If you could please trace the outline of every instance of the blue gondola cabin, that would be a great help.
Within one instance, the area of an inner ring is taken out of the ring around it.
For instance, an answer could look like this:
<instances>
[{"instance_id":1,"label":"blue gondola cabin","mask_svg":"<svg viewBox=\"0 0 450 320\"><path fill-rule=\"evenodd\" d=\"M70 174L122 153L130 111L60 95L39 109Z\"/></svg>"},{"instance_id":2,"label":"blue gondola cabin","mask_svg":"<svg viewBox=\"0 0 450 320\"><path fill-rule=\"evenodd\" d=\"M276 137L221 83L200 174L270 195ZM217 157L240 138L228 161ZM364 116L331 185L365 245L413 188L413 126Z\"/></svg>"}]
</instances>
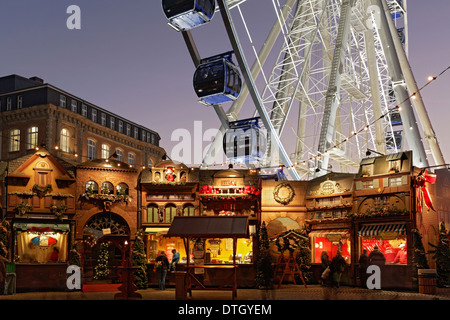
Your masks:
<instances>
[{"instance_id":1,"label":"blue gondola cabin","mask_svg":"<svg viewBox=\"0 0 450 320\"><path fill-rule=\"evenodd\" d=\"M230 127L224 136L223 141L223 150L229 160L239 162L244 162L259 161L264 157L266 150L266 138L265 134L261 129L258 123L258 118L252 118L254 119L242 120L230 123Z\"/></svg>"},{"instance_id":2,"label":"blue gondola cabin","mask_svg":"<svg viewBox=\"0 0 450 320\"><path fill-rule=\"evenodd\" d=\"M186 31L201 25L210 21L214 15L216 4L216 0L163 0L162 3L164 13L169 21L168 24L176 30L179 31Z\"/></svg>"},{"instance_id":3,"label":"blue gondola cabin","mask_svg":"<svg viewBox=\"0 0 450 320\"><path fill-rule=\"evenodd\" d=\"M232 52L228 52L223 54L211 57L212 58L203 59L197 68L194 75L193 80L194 89L201 102L207 105L213 105L236 100L239 95L242 86L239 70L233 63L231 58Z\"/></svg>"}]
</instances>

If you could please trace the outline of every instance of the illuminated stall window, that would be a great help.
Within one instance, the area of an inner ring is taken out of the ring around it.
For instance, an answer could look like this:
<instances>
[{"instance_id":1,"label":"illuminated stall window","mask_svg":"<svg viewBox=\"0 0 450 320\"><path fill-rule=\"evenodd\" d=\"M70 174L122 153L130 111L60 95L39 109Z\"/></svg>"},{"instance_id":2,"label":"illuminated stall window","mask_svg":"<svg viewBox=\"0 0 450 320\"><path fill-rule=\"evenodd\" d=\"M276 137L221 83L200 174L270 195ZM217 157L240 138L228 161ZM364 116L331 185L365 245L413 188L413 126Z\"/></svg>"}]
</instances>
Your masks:
<instances>
[{"instance_id":1,"label":"illuminated stall window","mask_svg":"<svg viewBox=\"0 0 450 320\"><path fill-rule=\"evenodd\" d=\"M164 236L168 229L169 228L146 228L145 233L146 244L147 252L147 263L154 263L157 256L158 252L163 251L165 252L168 258L169 262L172 260L173 253L172 252L173 249L180 253L180 263L186 263L186 254L183 239L176 237L166 237Z\"/></svg>"},{"instance_id":2,"label":"illuminated stall window","mask_svg":"<svg viewBox=\"0 0 450 320\"><path fill-rule=\"evenodd\" d=\"M225 238L223 239L206 239L205 244L206 259L205 263L220 264L233 264L233 239L229 238ZM237 238L236 257L236 263L242 263L240 264L249 263L253 263L253 246L252 239L242 238Z\"/></svg>"},{"instance_id":3,"label":"illuminated stall window","mask_svg":"<svg viewBox=\"0 0 450 320\"><path fill-rule=\"evenodd\" d=\"M406 228L404 224L398 223L394 224L370 224L362 226L358 233L361 251L367 249L369 256L376 246L383 253L386 260L386 264L408 264L407 253Z\"/></svg>"},{"instance_id":4,"label":"illuminated stall window","mask_svg":"<svg viewBox=\"0 0 450 320\"><path fill-rule=\"evenodd\" d=\"M68 233L69 227L66 226L55 228L43 225L35 226L28 225L24 223L19 223L14 225L16 238L15 254L18 262L21 263L64 263L67 261L68 251Z\"/></svg>"},{"instance_id":5,"label":"illuminated stall window","mask_svg":"<svg viewBox=\"0 0 450 320\"><path fill-rule=\"evenodd\" d=\"M330 260L335 256L337 251L340 250L343 256L349 265L351 258L351 246L350 235L347 230L338 231L334 230L321 230L319 231L314 231L310 233L312 248L313 257L312 258L313 263L321 263L321 256L323 252L326 252Z\"/></svg>"}]
</instances>

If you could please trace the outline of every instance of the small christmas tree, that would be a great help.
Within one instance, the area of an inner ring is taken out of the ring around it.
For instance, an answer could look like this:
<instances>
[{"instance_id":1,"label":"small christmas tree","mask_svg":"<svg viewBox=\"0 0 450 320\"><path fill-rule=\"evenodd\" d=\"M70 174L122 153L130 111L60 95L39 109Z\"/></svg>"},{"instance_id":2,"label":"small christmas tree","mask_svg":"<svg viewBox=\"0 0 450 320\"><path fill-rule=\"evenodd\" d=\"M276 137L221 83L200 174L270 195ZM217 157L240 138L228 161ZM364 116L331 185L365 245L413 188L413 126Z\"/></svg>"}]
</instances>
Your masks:
<instances>
[{"instance_id":1,"label":"small christmas tree","mask_svg":"<svg viewBox=\"0 0 450 320\"><path fill-rule=\"evenodd\" d=\"M312 280L313 276L311 269L311 254L310 243L309 238L306 231L306 227L304 226L300 233L305 237L300 239L299 240L298 245L299 253L296 260L298 264L304 278L307 283Z\"/></svg>"},{"instance_id":2,"label":"small christmas tree","mask_svg":"<svg viewBox=\"0 0 450 320\"><path fill-rule=\"evenodd\" d=\"M136 234L136 238L133 250L132 257L132 266L138 266L139 268L134 274L136 278L135 282L134 282L138 289L146 289L148 286L148 282L145 261L145 249L141 231Z\"/></svg>"},{"instance_id":3,"label":"small christmas tree","mask_svg":"<svg viewBox=\"0 0 450 320\"><path fill-rule=\"evenodd\" d=\"M94 268L94 274L93 278L96 280L102 280L106 279L110 272L109 267L109 243L107 242L102 242L100 246L100 250L96 265Z\"/></svg>"},{"instance_id":4,"label":"small christmas tree","mask_svg":"<svg viewBox=\"0 0 450 320\"><path fill-rule=\"evenodd\" d=\"M416 229L414 230L413 231L413 262L412 266L413 276L417 278L418 276L418 270L421 269L429 269L428 260L427 262L426 254L422 241L422 237L418 230Z\"/></svg>"},{"instance_id":5,"label":"small christmas tree","mask_svg":"<svg viewBox=\"0 0 450 320\"><path fill-rule=\"evenodd\" d=\"M270 289L273 285L273 280L274 272L272 266L272 259L269 248L269 243L267 231L264 221L260 228L259 237L259 251L257 265L256 284L257 288Z\"/></svg>"},{"instance_id":6,"label":"small christmas tree","mask_svg":"<svg viewBox=\"0 0 450 320\"><path fill-rule=\"evenodd\" d=\"M430 252L434 254L433 258L436 260L437 278L437 286L442 287L450 285L450 250L449 246L448 233L443 223L440 223L439 234L439 241L437 245L429 244L436 249Z\"/></svg>"},{"instance_id":7,"label":"small christmas tree","mask_svg":"<svg viewBox=\"0 0 450 320\"><path fill-rule=\"evenodd\" d=\"M8 255L9 239L10 225L5 219L1 221L0 222L0 256L6 259Z\"/></svg>"}]
</instances>

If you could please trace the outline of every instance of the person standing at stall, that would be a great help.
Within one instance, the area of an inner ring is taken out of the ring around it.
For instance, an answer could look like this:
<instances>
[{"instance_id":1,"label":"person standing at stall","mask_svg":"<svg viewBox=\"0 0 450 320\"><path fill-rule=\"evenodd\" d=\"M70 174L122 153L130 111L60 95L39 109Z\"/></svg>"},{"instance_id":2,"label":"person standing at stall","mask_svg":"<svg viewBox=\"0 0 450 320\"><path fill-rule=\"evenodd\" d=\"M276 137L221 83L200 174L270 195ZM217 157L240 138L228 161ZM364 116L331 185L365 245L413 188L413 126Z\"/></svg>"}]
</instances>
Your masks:
<instances>
[{"instance_id":1,"label":"person standing at stall","mask_svg":"<svg viewBox=\"0 0 450 320\"><path fill-rule=\"evenodd\" d=\"M176 251L176 249L173 249L172 252L173 254L171 262L171 271L176 271L176 266L180 259L180 255L179 252Z\"/></svg>"},{"instance_id":2,"label":"person standing at stall","mask_svg":"<svg viewBox=\"0 0 450 320\"><path fill-rule=\"evenodd\" d=\"M370 265L384 266L386 261L385 257L383 253L379 248L378 246L375 246L373 251L369 253L369 259Z\"/></svg>"},{"instance_id":3,"label":"person standing at stall","mask_svg":"<svg viewBox=\"0 0 450 320\"><path fill-rule=\"evenodd\" d=\"M155 266L154 271L159 271L159 289L161 290L165 290L165 281L167 273L167 271L169 267L169 262L166 255L164 251L160 251L160 252L156 259L155 260Z\"/></svg>"}]
</instances>

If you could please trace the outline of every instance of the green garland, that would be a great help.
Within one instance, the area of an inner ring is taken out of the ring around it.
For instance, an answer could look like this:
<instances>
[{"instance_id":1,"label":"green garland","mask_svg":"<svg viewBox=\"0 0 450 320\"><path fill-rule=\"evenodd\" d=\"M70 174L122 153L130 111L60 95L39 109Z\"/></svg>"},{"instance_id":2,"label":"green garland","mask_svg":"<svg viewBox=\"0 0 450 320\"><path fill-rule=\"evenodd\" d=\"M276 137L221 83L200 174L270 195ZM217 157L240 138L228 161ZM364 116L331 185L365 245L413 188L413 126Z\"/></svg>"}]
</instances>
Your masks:
<instances>
[{"instance_id":1,"label":"green garland","mask_svg":"<svg viewBox=\"0 0 450 320\"><path fill-rule=\"evenodd\" d=\"M275 187L273 192L275 201L284 205L286 205L290 203L295 195L294 189L287 183L280 183ZM284 188L288 189L288 195L285 197L281 197L280 194L280 189L281 189Z\"/></svg>"},{"instance_id":2,"label":"green garland","mask_svg":"<svg viewBox=\"0 0 450 320\"><path fill-rule=\"evenodd\" d=\"M40 187L38 184L34 184L32 188L33 193L34 192L40 197L44 196L46 193L52 190L52 185L50 184L48 184L44 187Z\"/></svg>"},{"instance_id":3,"label":"green garland","mask_svg":"<svg viewBox=\"0 0 450 320\"><path fill-rule=\"evenodd\" d=\"M28 204L29 203L25 201L21 201L23 202L18 203L15 207L16 210L19 215L22 216L26 214L31 211L32 211L33 207L32 205Z\"/></svg>"}]
</instances>

